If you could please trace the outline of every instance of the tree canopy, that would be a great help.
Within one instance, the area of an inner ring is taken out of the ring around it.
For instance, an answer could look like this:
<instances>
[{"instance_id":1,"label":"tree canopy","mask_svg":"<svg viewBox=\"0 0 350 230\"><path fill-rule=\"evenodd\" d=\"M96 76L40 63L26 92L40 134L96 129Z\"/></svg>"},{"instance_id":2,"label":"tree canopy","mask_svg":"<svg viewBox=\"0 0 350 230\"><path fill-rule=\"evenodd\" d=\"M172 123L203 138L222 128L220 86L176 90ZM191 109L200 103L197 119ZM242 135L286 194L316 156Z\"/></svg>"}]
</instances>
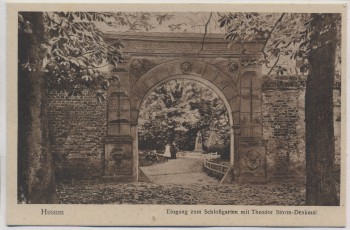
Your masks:
<instances>
[{"instance_id":1,"label":"tree canopy","mask_svg":"<svg viewBox=\"0 0 350 230\"><path fill-rule=\"evenodd\" d=\"M68 96L75 96L81 94L82 90L87 88L95 90L98 101L105 100L103 91L107 89L111 82L118 80L118 76L106 74L105 67L109 65L117 66L118 64L123 62L122 47L123 49L123 42L119 40L107 46L103 38L103 29L121 27L136 31L141 30L151 30L156 26L149 22L156 17L156 23L160 25L172 17L165 13L146 13L138 12L132 13L110 12L42 12L42 22L34 22L33 16L36 16L31 12L20 12L18 15L18 30L20 36L33 34L33 23L43 23L43 37L42 42L38 48L37 57L35 60L30 59L24 52L19 58L19 64L22 71L35 72L43 72L46 80L47 87L50 88L68 92Z\"/></svg>"},{"instance_id":2,"label":"tree canopy","mask_svg":"<svg viewBox=\"0 0 350 230\"><path fill-rule=\"evenodd\" d=\"M202 131L204 142L204 148L209 151L214 150L219 150L223 151L223 148L229 144L229 124L227 111L223 102L212 90L198 82L187 80L173 80L159 86L146 98L141 107L139 121L139 145L141 149L164 149L165 144L176 142L182 150L193 150L196 136L198 131Z\"/></svg>"},{"instance_id":3,"label":"tree canopy","mask_svg":"<svg viewBox=\"0 0 350 230\"><path fill-rule=\"evenodd\" d=\"M218 13L220 16L219 22L221 27L225 28L226 32L226 39L236 43L240 43L244 46L244 42L260 39L266 40L261 51L263 55L260 61L268 70L267 74L283 75L288 74L307 74L309 69L309 64L308 55L314 50L324 46L336 38L338 47L341 46L336 32L340 30L340 14L332 14L333 23L327 22L315 27L312 22L319 20L323 20L328 14L314 14L313 18L311 14L303 13ZM340 51L337 54L337 63L340 63ZM322 35L326 33L334 37L326 37ZM246 52L243 47L242 53Z\"/></svg>"},{"instance_id":4,"label":"tree canopy","mask_svg":"<svg viewBox=\"0 0 350 230\"><path fill-rule=\"evenodd\" d=\"M242 42L262 38L266 40L261 52L263 53L261 63L270 69L269 74L274 73L281 76L290 69L293 74L291 60L284 66L283 59L295 60L295 73L299 72L308 74L306 85L305 100L305 122L306 136L305 140L306 164L306 205L338 205L335 184L336 177L334 173L334 152L333 97L333 87L336 71L340 66L340 40L341 14L322 14L318 13L308 14L285 13L277 14L242 13L223 14L219 21L221 27L225 27L227 32L226 38L234 42Z\"/></svg>"}]
</instances>

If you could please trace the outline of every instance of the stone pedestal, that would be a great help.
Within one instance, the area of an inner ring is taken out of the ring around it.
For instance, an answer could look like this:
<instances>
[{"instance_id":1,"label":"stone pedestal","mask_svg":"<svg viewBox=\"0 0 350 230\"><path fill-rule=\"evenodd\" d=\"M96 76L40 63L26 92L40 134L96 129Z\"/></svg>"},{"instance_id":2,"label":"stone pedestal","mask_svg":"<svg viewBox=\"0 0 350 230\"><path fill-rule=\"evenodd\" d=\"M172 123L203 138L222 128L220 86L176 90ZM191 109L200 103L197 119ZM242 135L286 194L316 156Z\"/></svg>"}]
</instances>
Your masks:
<instances>
[{"instance_id":1,"label":"stone pedestal","mask_svg":"<svg viewBox=\"0 0 350 230\"><path fill-rule=\"evenodd\" d=\"M267 182L266 167L266 146L264 142L259 139L251 138L241 138L239 146L239 160L237 178L236 178L239 183L263 183Z\"/></svg>"},{"instance_id":2,"label":"stone pedestal","mask_svg":"<svg viewBox=\"0 0 350 230\"><path fill-rule=\"evenodd\" d=\"M133 173L133 157L132 140L131 136L109 136L105 138L105 160L104 171L105 173L103 179L107 179L113 181L133 181L134 178Z\"/></svg>"},{"instance_id":3,"label":"stone pedestal","mask_svg":"<svg viewBox=\"0 0 350 230\"><path fill-rule=\"evenodd\" d=\"M262 115L261 110L262 106L261 91L261 71L259 65L251 65L246 68L241 78L241 87L240 118L239 129L237 126L237 135L236 137L239 141L237 152L237 164L235 164L236 169L235 171L236 181L243 183L262 183L267 182L266 167L266 143L262 140L263 136L262 121ZM250 61L246 59L241 59L242 63Z\"/></svg>"},{"instance_id":4,"label":"stone pedestal","mask_svg":"<svg viewBox=\"0 0 350 230\"><path fill-rule=\"evenodd\" d=\"M134 157L133 144L134 139L131 133L130 110L130 85L127 73L119 71L120 81L112 84L108 90L108 106L107 129L107 135L105 138L105 144L104 175L102 179L103 180L119 182L131 181L135 181L137 177L134 168Z\"/></svg>"}]
</instances>

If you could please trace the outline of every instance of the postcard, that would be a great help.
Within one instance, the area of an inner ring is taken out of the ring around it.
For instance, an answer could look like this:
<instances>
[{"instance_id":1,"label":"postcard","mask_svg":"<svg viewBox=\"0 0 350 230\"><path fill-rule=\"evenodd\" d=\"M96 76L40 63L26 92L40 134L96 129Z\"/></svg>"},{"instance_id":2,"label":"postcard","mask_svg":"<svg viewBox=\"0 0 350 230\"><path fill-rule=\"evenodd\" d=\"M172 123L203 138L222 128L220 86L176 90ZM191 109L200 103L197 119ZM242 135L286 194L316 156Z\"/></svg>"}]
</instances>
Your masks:
<instances>
[{"instance_id":1,"label":"postcard","mask_svg":"<svg viewBox=\"0 0 350 230\"><path fill-rule=\"evenodd\" d=\"M345 112L346 48L346 4L333 2L328 4L296 4L172 3L126 4L96 3L92 4L62 3L7 3L8 46L7 55L7 225L146 226L345 226L345 185L346 175L345 160L346 116Z\"/></svg>"}]
</instances>

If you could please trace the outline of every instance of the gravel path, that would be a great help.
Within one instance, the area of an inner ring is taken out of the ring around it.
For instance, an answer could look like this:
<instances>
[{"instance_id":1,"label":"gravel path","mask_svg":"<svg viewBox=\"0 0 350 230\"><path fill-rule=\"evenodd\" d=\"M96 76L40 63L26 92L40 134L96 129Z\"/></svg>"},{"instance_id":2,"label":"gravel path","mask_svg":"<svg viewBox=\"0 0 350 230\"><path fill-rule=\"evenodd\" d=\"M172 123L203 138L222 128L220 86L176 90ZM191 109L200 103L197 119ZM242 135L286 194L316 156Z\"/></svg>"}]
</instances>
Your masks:
<instances>
[{"instance_id":1,"label":"gravel path","mask_svg":"<svg viewBox=\"0 0 350 230\"><path fill-rule=\"evenodd\" d=\"M176 159L170 159L169 161L162 163L144 167L140 167L141 171L142 170L152 183L159 184L175 184L179 185L198 184L204 185L211 184L219 184L219 180L208 176L208 175L203 172L203 155L193 152L187 152L182 154Z\"/></svg>"}]
</instances>

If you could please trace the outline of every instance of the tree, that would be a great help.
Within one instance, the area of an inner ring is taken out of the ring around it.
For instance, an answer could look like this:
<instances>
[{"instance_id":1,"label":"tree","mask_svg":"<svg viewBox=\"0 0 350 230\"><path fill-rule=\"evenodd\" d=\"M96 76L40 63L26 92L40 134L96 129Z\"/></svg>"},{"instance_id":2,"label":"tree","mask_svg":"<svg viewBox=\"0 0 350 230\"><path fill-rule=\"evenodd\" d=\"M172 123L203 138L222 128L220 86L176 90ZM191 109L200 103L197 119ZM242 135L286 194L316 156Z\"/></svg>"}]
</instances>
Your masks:
<instances>
[{"instance_id":1,"label":"tree","mask_svg":"<svg viewBox=\"0 0 350 230\"><path fill-rule=\"evenodd\" d=\"M19 63L23 63L30 60L35 61L25 70L18 67L18 85L19 87L18 98L19 121L18 130L18 196L24 201L30 203L58 203L58 198L56 192L52 161L49 142L46 115L44 83L43 73L37 70L41 70L41 64L39 60L43 60L43 53L40 48L40 44L44 42L44 36L43 17L42 13L31 14L29 13L22 13L20 17L21 21L24 24L19 32L19 47L18 51ZM25 27L30 20L33 24L30 29Z\"/></svg>"},{"instance_id":2,"label":"tree","mask_svg":"<svg viewBox=\"0 0 350 230\"><path fill-rule=\"evenodd\" d=\"M236 13L232 14L221 14L219 21L221 27L225 27L227 32L226 39L242 45L242 53L245 53L244 42L248 42L254 40L263 40L265 41L261 50L262 54L262 59L258 62L264 65L267 70L268 74L275 74L280 75L287 74L294 74L305 73L307 70L307 62L306 58L307 48L307 36L305 23L308 23L309 18L309 14L290 14L284 13L280 14L242 13ZM294 64L295 68L291 68L291 63Z\"/></svg>"},{"instance_id":3,"label":"tree","mask_svg":"<svg viewBox=\"0 0 350 230\"><path fill-rule=\"evenodd\" d=\"M198 130L203 133L204 139L208 139L211 134L217 136L223 146L228 145L229 137L229 124L227 111L224 104L214 92L206 87L193 81L185 80L172 80L158 87L148 96L143 103L140 111L139 126L139 143L140 149L150 148L155 149L161 149L167 144L176 141L181 150L193 150L195 144L195 140Z\"/></svg>"},{"instance_id":4,"label":"tree","mask_svg":"<svg viewBox=\"0 0 350 230\"><path fill-rule=\"evenodd\" d=\"M308 78L306 83L305 108L306 130L306 168L307 172L306 189L306 205L339 205L336 194L334 168L333 167L335 150L334 139L333 110L333 87L335 71L336 51L339 36L338 32L339 22L339 15L331 14L311 14L309 27L310 33L308 37L310 51L308 55L308 59L310 67Z\"/></svg>"},{"instance_id":5,"label":"tree","mask_svg":"<svg viewBox=\"0 0 350 230\"><path fill-rule=\"evenodd\" d=\"M333 87L337 56L336 49L340 44L339 40L340 14L285 14L232 13L221 15L219 22L221 27L226 27L227 33L226 38L242 44L246 41L262 38L266 41L261 51L263 55L261 62L270 69L269 73L284 74L288 72L288 67L281 61L282 57L295 60L296 70L289 69L289 73L309 73L306 85L305 106L306 138L306 205L339 205L336 194L334 172L333 168L334 156L333 95ZM241 51L244 52L244 46Z\"/></svg>"},{"instance_id":6,"label":"tree","mask_svg":"<svg viewBox=\"0 0 350 230\"><path fill-rule=\"evenodd\" d=\"M68 95L76 95L81 92L82 86L100 88L105 88L109 85L107 79L96 70L103 61L101 55L105 55L105 60L109 63L116 64L120 59L120 53L116 44L106 47L93 24L83 21L85 17L103 17L94 13L65 13L61 12L53 13L45 13L19 12L18 45L18 55L19 59L18 74L18 87L19 134L18 141L18 196L20 200L30 203L55 203L59 202L56 191L48 129L46 101L46 87L52 87L62 90L68 91ZM103 93L98 92L96 97L101 98Z\"/></svg>"},{"instance_id":7,"label":"tree","mask_svg":"<svg viewBox=\"0 0 350 230\"><path fill-rule=\"evenodd\" d=\"M67 92L67 96L75 96L79 94L85 89L92 89L96 91L96 97L99 102L105 100L104 93L112 81L118 80L118 76L110 76L103 71L103 67L110 65L114 66L123 61L121 50L123 46L121 40L107 46L103 39L100 27L104 25L126 27L132 30L151 29L150 18L154 16L159 24L172 18L166 14L160 13L132 13L84 12L19 12L18 17L18 105L19 117L18 134L18 202L39 203L57 203L58 199L55 190L55 180L53 172L52 157L48 135L46 103L46 89L52 89Z\"/></svg>"},{"instance_id":8,"label":"tree","mask_svg":"<svg viewBox=\"0 0 350 230\"><path fill-rule=\"evenodd\" d=\"M122 60L119 49L122 45L118 43L106 46L94 24L89 22L93 20L102 21L109 16L97 13L65 13L61 12L47 13L20 12L19 19L18 55L19 59L18 74L18 92L19 126L18 151L18 199L30 203L55 203L59 202L56 191L48 129L46 102L46 91L47 87L68 92L68 96L74 96L80 93L83 88L93 88L97 91L96 95L98 100L103 100L103 95L101 91L107 88L110 80L116 79L105 75L98 70L104 62L115 65Z\"/></svg>"}]
</instances>

